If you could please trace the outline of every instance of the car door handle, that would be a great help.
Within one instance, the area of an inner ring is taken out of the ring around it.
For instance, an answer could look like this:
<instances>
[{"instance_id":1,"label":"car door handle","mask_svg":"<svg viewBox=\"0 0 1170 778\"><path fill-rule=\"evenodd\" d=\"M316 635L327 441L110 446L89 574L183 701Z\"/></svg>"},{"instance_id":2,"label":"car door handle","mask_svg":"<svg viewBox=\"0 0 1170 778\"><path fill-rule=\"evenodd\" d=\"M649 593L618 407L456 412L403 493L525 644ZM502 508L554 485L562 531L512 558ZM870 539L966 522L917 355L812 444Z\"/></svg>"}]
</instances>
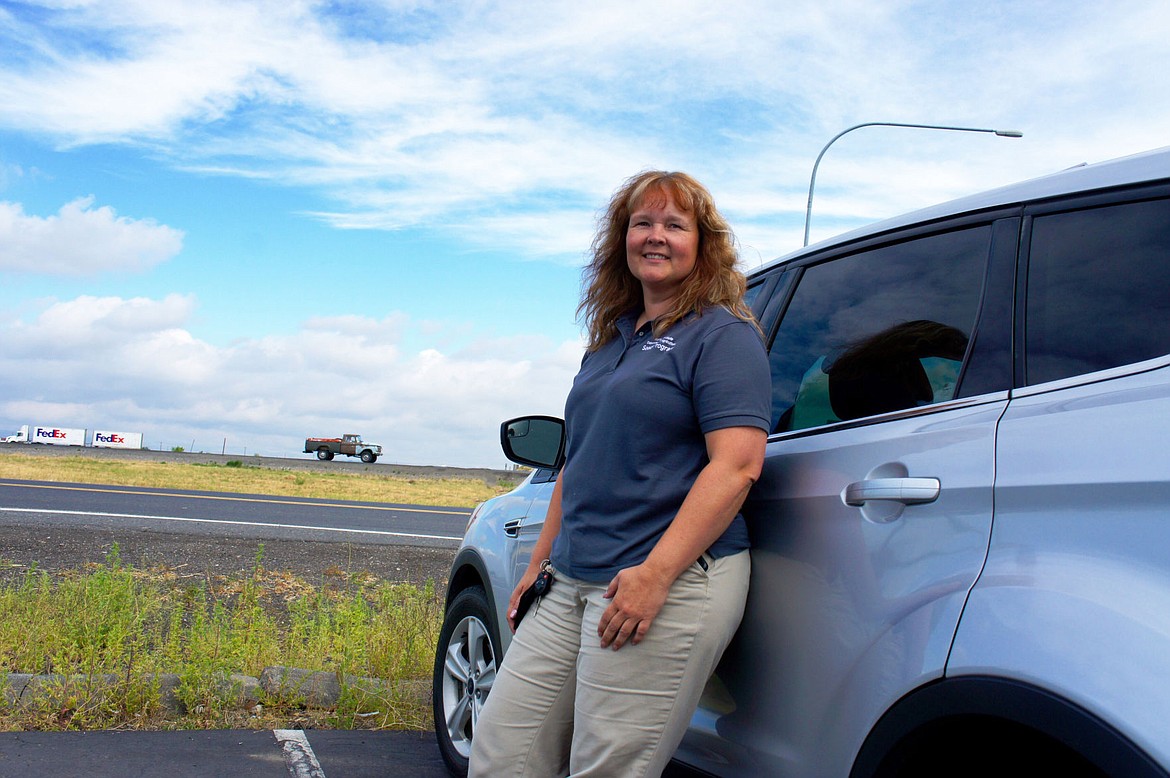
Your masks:
<instances>
[{"instance_id":1,"label":"car door handle","mask_svg":"<svg viewBox=\"0 0 1170 778\"><path fill-rule=\"evenodd\" d=\"M938 498L942 486L937 478L906 478L881 478L869 479L849 484L845 489L843 497L845 504L858 508L868 501L894 501L906 505L930 503Z\"/></svg>"},{"instance_id":2,"label":"car door handle","mask_svg":"<svg viewBox=\"0 0 1170 778\"><path fill-rule=\"evenodd\" d=\"M504 523L504 534L509 537L513 538L518 537L523 521L522 519L513 519Z\"/></svg>"}]
</instances>

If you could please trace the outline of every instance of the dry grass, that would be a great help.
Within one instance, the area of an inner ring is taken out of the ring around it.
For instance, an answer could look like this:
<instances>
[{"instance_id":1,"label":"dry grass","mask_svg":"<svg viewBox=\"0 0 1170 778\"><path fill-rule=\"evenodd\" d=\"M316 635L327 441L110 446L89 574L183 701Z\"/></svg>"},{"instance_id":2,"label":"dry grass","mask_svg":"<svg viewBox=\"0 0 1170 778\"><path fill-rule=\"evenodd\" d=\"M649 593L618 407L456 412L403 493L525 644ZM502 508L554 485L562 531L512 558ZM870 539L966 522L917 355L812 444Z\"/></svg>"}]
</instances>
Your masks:
<instances>
[{"instance_id":1,"label":"dry grass","mask_svg":"<svg viewBox=\"0 0 1170 778\"><path fill-rule=\"evenodd\" d=\"M0 478L221 492L454 507L472 507L479 502L508 491L516 485L510 482L491 486L479 479L430 478L279 470L250 466L245 460L227 465L116 461L78 457L41 457L14 453L0 457Z\"/></svg>"}]
</instances>

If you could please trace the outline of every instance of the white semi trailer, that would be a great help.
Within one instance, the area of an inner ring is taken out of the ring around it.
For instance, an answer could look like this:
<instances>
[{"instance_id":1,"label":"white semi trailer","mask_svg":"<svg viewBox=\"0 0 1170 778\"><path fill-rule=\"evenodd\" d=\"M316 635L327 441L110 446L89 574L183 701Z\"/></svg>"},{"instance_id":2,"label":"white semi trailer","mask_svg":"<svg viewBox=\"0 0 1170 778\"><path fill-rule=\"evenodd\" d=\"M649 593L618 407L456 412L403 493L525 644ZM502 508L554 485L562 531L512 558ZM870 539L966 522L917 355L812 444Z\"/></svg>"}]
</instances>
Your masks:
<instances>
[{"instance_id":1,"label":"white semi trailer","mask_svg":"<svg viewBox=\"0 0 1170 778\"><path fill-rule=\"evenodd\" d=\"M91 446L101 448L142 449L143 433L119 432L101 430L94 430Z\"/></svg>"},{"instance_id":2,"label":"white semi trailer","mask_svg":"<svg viewBox=\"0 0 1170 778\"><path fill-rule=\"evenodd\" d=\"M68 446L85 446L86 438L86 429L64 428L52 426L22 425L16 434L5 437L0 442L9 443L37 443Z\"/></svg>"}]
</instances>

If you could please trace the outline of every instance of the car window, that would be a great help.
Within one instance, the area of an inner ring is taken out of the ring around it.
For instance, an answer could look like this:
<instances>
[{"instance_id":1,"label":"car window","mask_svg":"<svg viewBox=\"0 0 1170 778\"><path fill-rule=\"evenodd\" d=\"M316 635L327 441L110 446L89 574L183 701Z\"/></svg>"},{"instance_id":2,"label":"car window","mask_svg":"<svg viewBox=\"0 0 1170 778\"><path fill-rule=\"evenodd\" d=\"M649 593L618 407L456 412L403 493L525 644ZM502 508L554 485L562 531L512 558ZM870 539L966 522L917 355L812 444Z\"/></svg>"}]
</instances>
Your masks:
<instances>
[{"instance_id":1,"label":"car window","mask_svg":"<svg viewBox=\"0 0 1170 778\"><path fill-rule=\"evenodd\" d=\"M559 472L556 470L545 468L537 468L535 474L533 475L531 483L536 484L552 482L556 480Z\"/></svg>"},{"instance_id":2,"label":"car window","mask_svg":"<svg viewBox=\"0 0 1170 778\"><path fill-rule=\"evenodd\" d=\"M806 428L934 403L954 398L975 317L990 248L991 226L982 226L915 239L851 255L808 267L803 273L769 351L773 383L773 430L779 432Z\"/></svg>"},{"instance_id":3,"label":"car window","mask_svg":"<svg viewBox=\"0 0 1170 778\"><path fill-rule=\"evenodd\" d=\"M1032 223L1027 286L1026 321L1026 380L1030 385L1124 365L1170 353L1170 200L1162 199L1039 216Z\"/></svg>"},{"instance_id":4,"label":"car window","mask_svg":"<svg viewBox=\"0 0 1170 778\"><path fill-rule=\"evenodd\" d=\"M757 300L764 287L765 278L760 280L749 285L745 291L744 301L747 306L754 309Z\"/></svg>"}]
</instances>

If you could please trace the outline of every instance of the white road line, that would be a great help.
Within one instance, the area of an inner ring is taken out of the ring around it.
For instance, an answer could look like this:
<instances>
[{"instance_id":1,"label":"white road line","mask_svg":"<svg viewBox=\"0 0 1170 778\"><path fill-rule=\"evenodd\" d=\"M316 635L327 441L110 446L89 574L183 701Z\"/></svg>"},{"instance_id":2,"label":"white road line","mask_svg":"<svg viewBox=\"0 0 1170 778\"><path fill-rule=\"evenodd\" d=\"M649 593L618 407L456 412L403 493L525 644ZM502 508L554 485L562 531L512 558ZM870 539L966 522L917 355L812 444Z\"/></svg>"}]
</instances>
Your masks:
<instances>
[{"instance_id":1,"label":"white road line","mask_svg":"<svg viewBox=\"0 0 1170 778\"><path fill-rule=\"evenodd\" d=\"M100 512L42 509L0 506L0 512L11 512L92 517L141 519L165 521L276 528L373 535L421 539L458 541L463 539L459 536L450 536L414 533L315 526L308 525L238 521L152 515L146 515Z\"/></svg>"},{"instance_id":2,"label":"white road line","mask_svg":"<svg viewBox=\"0 0 1170 778\"><path fill-rule=\"evenodd\" d=\"M274 735L281 744L285 757L287 767L292 778L326 778L325 774L313 752L305 733L301 730L273 730Z\"/></svg>"},{"instance_id":3,"label":"white road line","mask_svg":"<svg viewBox=\"0 0 1170 778\"><path fill-rule=\"evenodd\" d=\"M120 489L112 487L89 487L70 485L44 484L36 484L0 479L0 486L33 489L91 492L143 496L156 496L192 499L293 505L299 506L399 512L440 513L452 515L470 515L470 509L457 509L451 510L439 508L384 505L374 505L328 502L311 502L305 499L297 500L287 500L271 497L248 497L233 495L146 491L142 489Z\"/></svg>"}]
</instances>

